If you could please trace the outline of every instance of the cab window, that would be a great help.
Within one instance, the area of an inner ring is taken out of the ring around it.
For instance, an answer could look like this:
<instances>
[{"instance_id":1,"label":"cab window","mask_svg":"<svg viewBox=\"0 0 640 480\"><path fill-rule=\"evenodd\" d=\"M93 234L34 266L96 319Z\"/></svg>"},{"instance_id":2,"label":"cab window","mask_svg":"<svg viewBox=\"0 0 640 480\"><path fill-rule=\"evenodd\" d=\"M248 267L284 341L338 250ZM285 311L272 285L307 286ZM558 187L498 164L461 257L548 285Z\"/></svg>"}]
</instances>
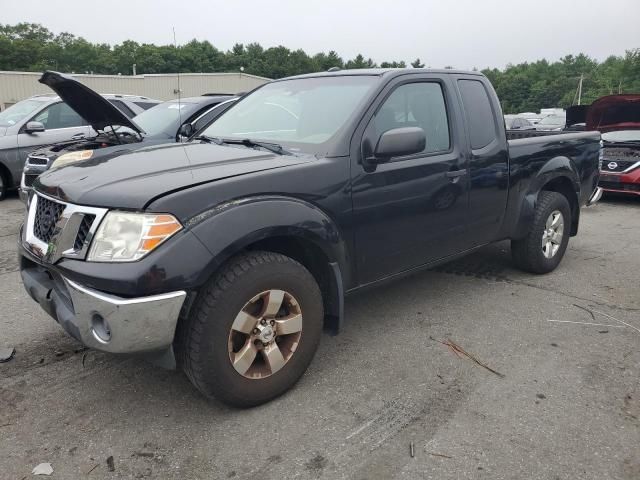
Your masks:
<instances>
[{"instance_id":1,"label":"cab window","mask_svg":"<svg viewBox=\"0 0 640 480\"><path fill-rule=\"evenodd\" d=\"M431 153L448 150L450 146L449 124L443 92L440 84L435 82L420 82L401 85L394 90L379 109L374 119L374 126L376 137L387 131L395 128L410 127L420 127L426 132L426 145L424 153Z\"/></svg>"}]
</instances>

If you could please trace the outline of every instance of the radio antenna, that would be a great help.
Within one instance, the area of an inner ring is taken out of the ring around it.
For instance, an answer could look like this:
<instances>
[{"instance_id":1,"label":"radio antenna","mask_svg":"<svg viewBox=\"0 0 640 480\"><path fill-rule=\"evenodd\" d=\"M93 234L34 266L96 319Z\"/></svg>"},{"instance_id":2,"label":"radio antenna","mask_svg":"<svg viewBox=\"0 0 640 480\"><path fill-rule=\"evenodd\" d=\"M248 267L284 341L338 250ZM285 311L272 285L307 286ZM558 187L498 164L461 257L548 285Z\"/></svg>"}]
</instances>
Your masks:
<instances>
[{"instance_id":1,"label":"radio antenna","mask_svg":"<svg viewBox=\"0 0 640 480\"><path fill-rule=\"evenodd\" d=\"M181 90L180 71L180 67L178 63L177 80L177 84L178 106L179 126L179 130L182 126L181 105ZM178 48L176 38L175 27L172 27L173 33L174 45L176 57L179 58L178 53Z\"/></svg>"}]
</instances>

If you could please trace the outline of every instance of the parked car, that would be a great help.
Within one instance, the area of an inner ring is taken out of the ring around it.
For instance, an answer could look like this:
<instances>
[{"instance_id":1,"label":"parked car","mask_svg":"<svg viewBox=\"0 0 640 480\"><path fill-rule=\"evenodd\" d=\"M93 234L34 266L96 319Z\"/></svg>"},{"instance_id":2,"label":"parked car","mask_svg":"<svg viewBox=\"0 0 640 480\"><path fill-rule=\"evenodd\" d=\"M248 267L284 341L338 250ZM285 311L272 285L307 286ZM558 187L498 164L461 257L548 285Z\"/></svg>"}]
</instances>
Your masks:
<instances>
[{"instance_id":1,"label":"parked car","mask_svg":"<svg viewBox=\"0 0 640 480\"><path fill-rule=\"evenodd\" d=\"M577 235L581 209L597 190L600 133L580 132L508 141L498 99L487 78L480 73L449 70L364 69L310 74L270 82L247 94L189 143L149 147L115 157L94 158L53 168L37 178L18 246L21 275L27 293L71 335L91 348L115 353L144 354L167 367L181 366L200 392L236 406L254 406L282 394L296 382L312 360L324 326L337 332L344 321L344 295L451 260L494 241L511 239L514 263L530 273L548 273L559 265L571 236ZM377 323L375 330L385 333L384 324Z\"/></svg>"},{"instance_id":2,"label":"parked car","mask_svg":"<svg viewBox=\"0 0 640 480\"><path fill-rule=\"evenodd\" d=\"M89 123L57 95L49 94L35 96L17 103L0 112L0 200L4 198L7 191L18 186L27 156L36 148L55 143L88 137L95 135ZM105 94L101 96L129 118L132 117L161 102L143 96L112 94Z\"/></svg>"},{"instance_id":3,"label":"parked car","mask_svg":"<svg viewBox=\"0 0 640 480\"><path fill-rule=\"evenodd\" d=\"M535 130L535 126L526 119L520 117L516 115L504 115L505 123L507 130Z\"/></svg>"},{"instance_id":4,"label":"parked car","mask_svg":"<svg viewBox=\"0 0 640 480\"><path fill-rule=\"evenodd\" d=\"M193 97L159 103L131 118L124 115L121 109L114 108L111 100L103 97L71 77L53 72L46 72L40 81L54 90L70 109L96 132L94 136L48 145L29 154L24 167L21 182L21 197L25 202L34 179L56 162L61 163L117 155L143 147L164 143L180 141L183 133L185 137L190 136L194 131L203 127L224 111L226 107L220 104L235 100L234 95L225 95Z\"/></svg>"},{"instance_id":5,"label":"parked car","mask_svg":"<svg viewBox=\"0 0 640 480\"><path fill-rule=\"evenodd\" d=\"M543 117L535 126L536 130L549 131L557 131L561 130L565 127L566 123L566 116L564 115L553 114Z\"/></svg>"},{"instance_id":6,"label":"parked car","mask_svg":"<svg viewBox=\"0 0 640 480\"><path fill-rule=\"evenodd\" d=\"M602 132L603 148L602 152L601 171L599 186L603 188L605 192L611 192L635 195L640 195L640 94L629 94L627 95L610 95L601 98L592 103L587 112L586 123L587 130L597 130Z\"/></svg>"},{"instance_id":7,"label":"parked car","mask_svg":"<svg viewBox=\"0 0 640 480\"><path fill-rule=\"evenodd\" d=\"M543 115L537 114L533 112L523 112L516 115L520 117L520 118L524 118L532 124L535 125L543 118Z\"/></svg>"}]
</instances>

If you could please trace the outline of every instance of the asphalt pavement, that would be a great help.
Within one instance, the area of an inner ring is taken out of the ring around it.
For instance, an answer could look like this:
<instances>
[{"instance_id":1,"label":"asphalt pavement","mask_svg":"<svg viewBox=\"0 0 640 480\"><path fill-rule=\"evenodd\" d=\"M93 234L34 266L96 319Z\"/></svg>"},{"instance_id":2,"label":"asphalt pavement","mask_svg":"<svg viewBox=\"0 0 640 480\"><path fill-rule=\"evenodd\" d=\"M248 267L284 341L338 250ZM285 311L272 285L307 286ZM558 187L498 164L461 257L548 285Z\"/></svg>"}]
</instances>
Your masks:
<instances>
[{"instance_id":1,"label":"asphalt pavement","mask_svg":"<svg viewBox=\"0 0 640 480\"><path fill-rule=\"evenodd\" d=\"M118 357L86 350L70 337L25 294L17 269L15 241L24 210L16 196L0 203L0 347L16 348L14 358L0 365L0 480L32 478L32 468L41 463L51 463L54 479L158 478L163 479L595 479L640 480L640 199L607 198L584 211L579 235L571 240L565 259L555 272L541 277L523 273L511 267L508 242L489 246L464 259L349 298L346 304L346 327L338 337L325 335L311 367L292 391L262 407L240 411L202 398L181 373L162 370L137 359Z\"/></svg>"}]
</instances>

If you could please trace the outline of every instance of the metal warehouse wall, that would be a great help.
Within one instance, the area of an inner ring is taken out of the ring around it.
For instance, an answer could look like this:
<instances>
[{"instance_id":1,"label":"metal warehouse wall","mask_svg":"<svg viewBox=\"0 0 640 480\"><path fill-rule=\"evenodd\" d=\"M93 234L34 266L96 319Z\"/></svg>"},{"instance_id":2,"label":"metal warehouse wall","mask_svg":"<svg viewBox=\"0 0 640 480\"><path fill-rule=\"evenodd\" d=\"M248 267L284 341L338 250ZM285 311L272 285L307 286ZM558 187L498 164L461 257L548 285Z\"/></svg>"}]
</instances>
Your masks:
<instances>
[{"instance_id":1,"label":"metal warehouse wall","mask_svg":"<svg viewBox=\"0 0 640 480\"><path fill-rule=\"evenodd\" d=\"M178 79L176 74L158 74L129 76L74 74L73 77L100 93L137 94L160 100L168 100L177 98ZM250 90L268 81L270 79L242 73L191 73L180 75L180 85L182 97L196 96L206 93L236 93ZM53 93L48 87L37 82L41 73L23 72L12 72L0 71L0 108L3 109L21 100L36 94L47 93Z\"/></svg>"}]
</instances>

